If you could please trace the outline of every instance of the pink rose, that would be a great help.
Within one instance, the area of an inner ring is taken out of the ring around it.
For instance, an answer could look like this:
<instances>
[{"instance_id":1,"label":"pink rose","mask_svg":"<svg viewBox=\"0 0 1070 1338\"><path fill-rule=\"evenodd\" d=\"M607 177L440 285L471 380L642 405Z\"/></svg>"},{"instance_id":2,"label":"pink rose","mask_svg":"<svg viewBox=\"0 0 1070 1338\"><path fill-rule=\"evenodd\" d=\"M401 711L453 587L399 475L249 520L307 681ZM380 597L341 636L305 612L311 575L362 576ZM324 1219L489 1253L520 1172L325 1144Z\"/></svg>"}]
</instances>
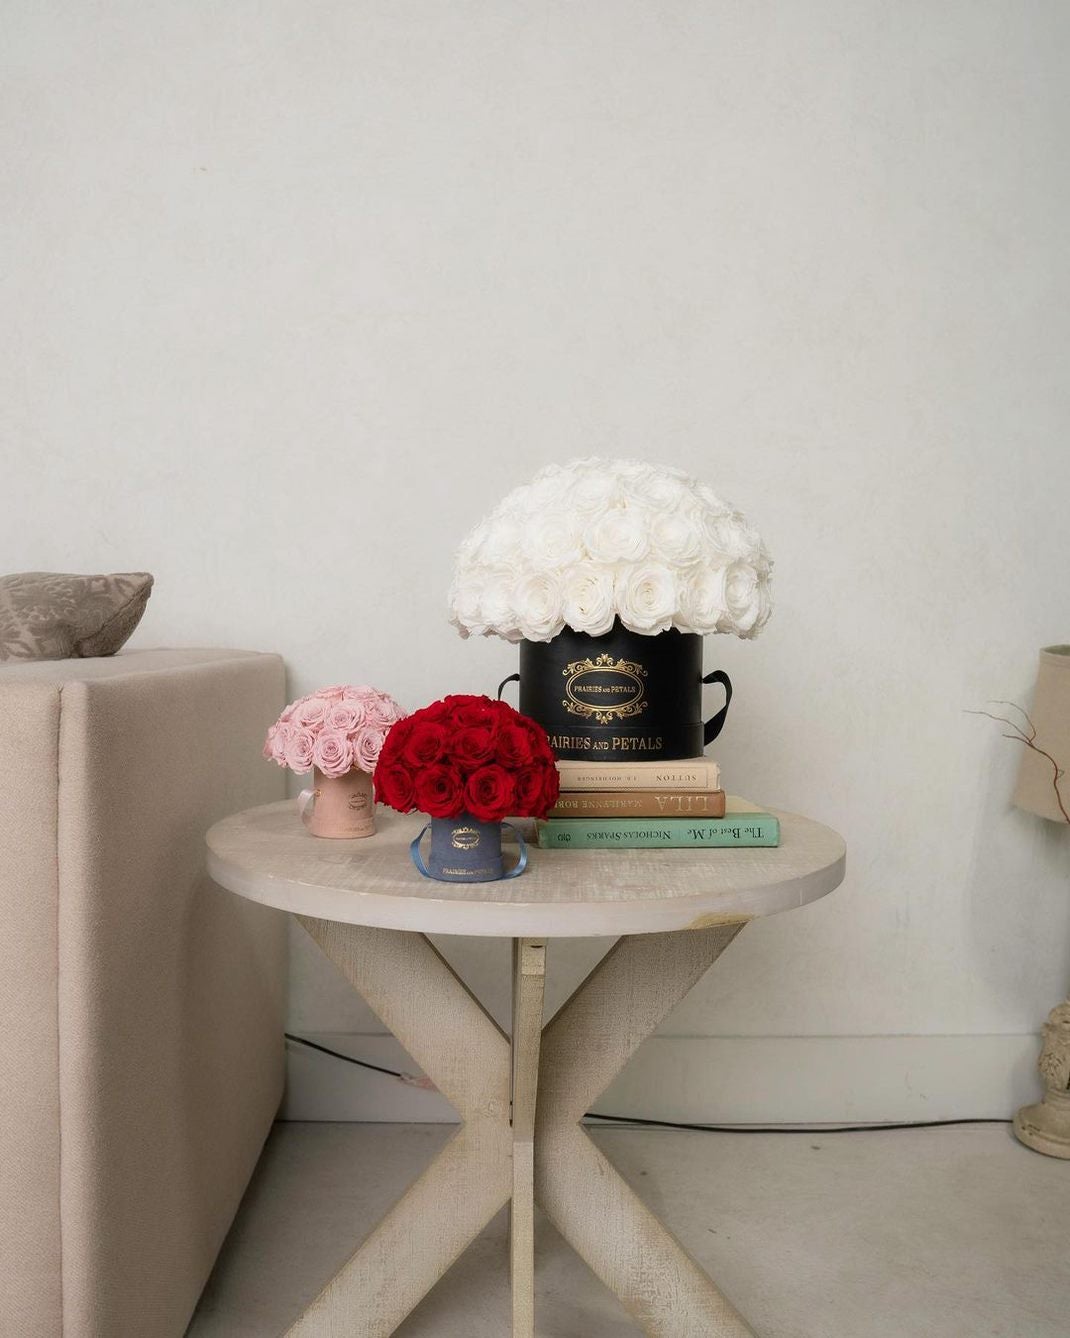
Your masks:
<instances>
[{"instance_id":1,"label":"pink rose","mask_svg":"<svg viewBox=\"0 0 1070 1338\"><path fill-rule=\"evenodd\" d=\"M359 699L344 699L330 708L327 719L328 726L350 736L364 724L366 715L364 703Z\"/></svg>"},{"instance_id":2,"label":"pink rose","mask_svg":"<svg viewBox=\"0 0 1070 1338\"><path fill-rule=\"evenodd\" d=\"M347 690L346 686L342 685L333 685L319 690L313 695L322 698L330 704L342 700L346 694Z\"/></svg>"},{"instance_id":3,"label":"pink rose","mask_svg":"<svg viewBox=\"0 0 1070 1338\"><path fill-rule=\"evenodd\" d=\"M294 721L301 729L316 729L322 726L326 721L329 705L327 699L314 695L305 699L297 704L294 715Z\"/></svg>"},{"instance_id":4,"label":"pink rose","mask_svg":"<svg viewBox=\"0 0 1070 1338\"><path fill-rule=\"evenodd\" d=\"M368 725L360 733L354 742L354 748L357 764L363 770L369 773L373 773L385 738L385 731L373 725Z\"/></svg>"},{"instance_id":5,"label":"pink rose","mask_svg":"<svg viewBox=\"0 0 1070 1338\"><path fill-rule=\"evenodd\" d=\"M310 729L294 728L285 746L285 764L298 774L306 773L312 768L315 743L315 734Z\"/></svg>"},{"instance_id":6,"label":"pink rose","mask_svg":"<svg viewBox=\"0 0 1070 1338\"><path fill-rule=\"evenodd\" d=\"M288 744L294 732L294 728L290 723L280 721L274 728L270 736L270 757L281 766L287 766L286 753Z\"/></svg>"},{"instance_id":7,"label":"pink rose","mask_svg":"<svg viewBox=\"0 0 1070 1338\"><path fill-rule=\"evenodd\" d=\"M346 734L340 730L327 728L321 731L315 740L312 755L314 765L327 777L339 777L345 775L353 768L354 754L353 748Z\"/></svg>"},{"instance_id":8,"label":"pink rose","mask_svg":"<svg viewBox=\"0 0 1070 1338\"><path fill-rule=\"evenodd\" d=\"M394 722L394 716L392 710L392 704L389 699L378 694L367 699L366 706L366 719L368 724L379 728L383 728Z\"/></svg>"}]
</instances>

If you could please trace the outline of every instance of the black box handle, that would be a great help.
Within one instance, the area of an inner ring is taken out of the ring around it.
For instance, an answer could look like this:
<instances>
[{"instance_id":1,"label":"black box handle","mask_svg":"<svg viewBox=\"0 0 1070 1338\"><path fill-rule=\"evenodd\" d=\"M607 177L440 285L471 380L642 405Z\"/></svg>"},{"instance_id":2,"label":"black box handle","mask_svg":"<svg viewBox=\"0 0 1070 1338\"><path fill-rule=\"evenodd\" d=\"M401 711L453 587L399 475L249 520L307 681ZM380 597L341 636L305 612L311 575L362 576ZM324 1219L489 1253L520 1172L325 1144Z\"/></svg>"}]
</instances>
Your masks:
<instances>
[{"instance_id":1,"label":"black box handle","mask_svg":"<svg viewBox=\"0 0 1070 1338\"><path fill-rule=\"evenodd\" d=\"M719 670L715 670L704 676L702 680L704 684L719 684L724 687L726 700L723 707L712 718L705 722L704 729L704 746L716 739L720 733L724 725L732 698L733 691L731 682L726 672Z\"/></svg>"}]
</instances>

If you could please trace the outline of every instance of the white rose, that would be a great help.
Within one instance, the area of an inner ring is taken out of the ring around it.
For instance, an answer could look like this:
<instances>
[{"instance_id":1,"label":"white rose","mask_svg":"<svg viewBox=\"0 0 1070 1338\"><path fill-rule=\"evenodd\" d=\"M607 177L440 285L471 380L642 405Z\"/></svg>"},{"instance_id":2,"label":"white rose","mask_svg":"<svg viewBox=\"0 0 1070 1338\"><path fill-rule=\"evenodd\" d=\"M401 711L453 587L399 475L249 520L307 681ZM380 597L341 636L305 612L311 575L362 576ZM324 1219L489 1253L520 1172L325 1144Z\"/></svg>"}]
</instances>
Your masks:
<instances>
[{"instance_id":1,"label":"white rose","mask_svg":"<svg viewBox=\"0 0 1070 1338\"><path fill-rule=\"evenodd\" d=\"M700 519L682 506L658 514L652 519L650 527L650 543L652 554L661 562L677 567L687 566L701 557L703 552L704 534Z\"/></svg>"},{"instance_id":2,"label":"white rose","mask_svg":"<svg viewBox=\"0 0 1070 1338\"><path fill-rule=\"evenodd\" d=\"M529 514L540 511L545 512L557 511L567 504L568 475L558 467L550 467L543 471L528 485L521 490L525 511Z\"/></svg>"},{"instance_id":3,"label":"white rose","mask_svg":"<svg viewBox=\"0 0 1070 1338\"><path fill-rule=\"evenodd\" d=\"M735 562L724 573L725 604L732 627L739 635L750 632L758 618L761 607L758 574L753 566L745 562Z\"/></svg>"},{"instance_id":4,"label":"white rose","mask_svg":"<svg viewBox=\"0 0 1070 1338\"><path fill-rule=\"evenodd\" d=\"M757 592L757 615L753 623L748 630L738 633L746 639L752 639L758 635L768 621L772 611L772 600L771 583L767 574L759 572Z\"/></svg>"},{"instance_id":5,"label":"white rose","mask_svg":"<svg viewBox=\"0 0 1070 1338\"><path fill-rule=\"evenodd\" d=\"M728 615L725 591L725 567L700 567L681 583L680 613L679 624L680 630L705 635L715 632Z\"/></svg>"},{"instance_id":6,"label":"white rose","mask_svg":"<svg viewBox=\"0 0 1070 1338\"><path fill-rule=\"evenodd\" d=\"M466 566L477 558L482 545L490 528L489 522L485 519L475 526L464 539L456 551L455 562L458 566Z\"/></svg>"},{"instance_id":7,"label":"white rose","mask_svg":"<svg viewBox=\"0 0 1070 1338\"><path fill-rule=\"evenodd\" d=\"M684 478L679 472L652 465L642 464L626 467L621 474L621 488L628 506L634 506L654 512L671 509L681 504L688 494Z\"/></svg>"},{"instance_id":8,"label":"white rose","mask_svg":"<svg viewBox=\"0 0 1070 1338\"><path fill-rule=\"evenodd\" d=\"M544 467L531 482L516 488L469 535L456 554L450 598L450 618L463 634L495 634L510 640L548 640L566 622L581 629L600 629L609 617L608 581L613 580L616 613L628 611L636 630L653 631L673 624L682 630L731 632L750 637L760 630L772 610L768 579L772 564L757 532L711 489L679 471L657 464L592 457ZM664 578L652 578L650 569L668 570L676 587L675 608L666 614L669 597ZM726 569L733 581L730 603L725 582Z\"/></svg>"},{"instance_id":9,"label":"white rose","mask_svg":"<svg viewBox=\"0 0 1070 1338\"><path fill-rule=\"evenodd\" d=\"M648 634L660 633L671 626L676 609L677 596L675 579L671 571L661 564L650 562L626 568L617 573L615 584L615 596L618 613L624 625L632 631Z\"/></svg>"},{"instance_id":10,"label":"white rose","mask_svg":"<svg viewBox=\"0 0 1070 1338\"><path fill-rule=\"evenodd\" d=\"M516 611L518 630L523 638L534 641L549 641L563 629L562 594L560 581L557 575L551 572L534 572L522 577L517 583L513 592L513 605Z\"/></svg>"},{"instance_id":11,"label":"white rose","mask_svg":"<svg viewBox=\"0 0 1070 1338\"><path fill-rule=\"evenodd\" d=\"M560 570L579 560L581 556L581 550L578 529L570 517L560 514L546 514L534 513L529 517L520 540L520 548L524 559L532 568Z\"/></svg>"},{"instance_id":12,"label":"white rose","mask_svg":"<svg viewBox=\"0 0 1070 1338\"><path fill-rule=\"evenodd\" d=\"M481 606L483 585L481 581L467 573L458 573L450 593L450 620L461 632L463 636L482 634L486 629Z\"/></svg>"},{"instance_id":13,"label":"white rose","mask_svg":"<svg viewBox=\"0 0 1070 1338\"><path fill-rule=\"evenodd\" d=\"M726 555L730 560L738 560L750 557L760 541L756 532L748 527L740 512L729 512L719 515L707 511L704 526L708 543L713 552Z\"/></svg>"},{"instance_id":14,"label":"white rose","mask_svg":"<svg viewBox=\"0 0 1070 1338\"><path fill-rule=\"evenodd\" d=\"M692 481L691 490L694 496L699 502L704 510L713 516L731 514L732 508L725 502L706 484L696 481Z\"/></svg>"},{"instance_id":15,"label":"white rose","mask_svg":"<svg viewBox=\"0 0 1070 1338\"><path fill-rule=\"evenodd\" d=\"M610 470L601 467L602 462L586 462L588 467L580 470L570 479L566 495L568 508L579 518L589 518L602 514L620 498L618 480Z\"/></svg>"},{"instance_id":16,"label":"white rose","mask_svg":"<svg viewBox=\"0 0 1070 1338\"><path fill-rule=\"evenodd\" d=\"M506 637L516 625L517 620L513 599L516 577L513 573L500 570L491 574L482 590L481 601L481 616L487 632L493 632Z\"/></svg>"},{"instance_id":17,"label":"white rose","mask_svg":"<svg viewBox=\"0 0 1070 1338\"><path fill-rule=\"evenodd\" d=\"M491 567L505 565L515 560L518 548L518 524L508 516L495 516L488 522L479 548L478 561L481 567Z\"/></svg>"},{"instance_id":18,"label":"white rose","mask_svg":"<svg viewBox=\"0 0 1070 1338\"><path fill-rule=\"evenodd\" d=\"M615 508L606 512L587 527L584 534L584 546L589 557L598 563L611 564L619 562L635 563L640 561L646 556L649 546L646 513L631 509Z\"/></svg>"},{"instance_id":19,"label":"white rose","mask_svg":"<svg viewBox=\"0 0 1070 1338\"><path fill-rule=\"evenodd\" d=\"M563 577L563 614L565 622L573 629L593 636L602 635L612 628L616 614L614 579L611 570L587 564L575 567Z\"/></svg>"}]
</instances>

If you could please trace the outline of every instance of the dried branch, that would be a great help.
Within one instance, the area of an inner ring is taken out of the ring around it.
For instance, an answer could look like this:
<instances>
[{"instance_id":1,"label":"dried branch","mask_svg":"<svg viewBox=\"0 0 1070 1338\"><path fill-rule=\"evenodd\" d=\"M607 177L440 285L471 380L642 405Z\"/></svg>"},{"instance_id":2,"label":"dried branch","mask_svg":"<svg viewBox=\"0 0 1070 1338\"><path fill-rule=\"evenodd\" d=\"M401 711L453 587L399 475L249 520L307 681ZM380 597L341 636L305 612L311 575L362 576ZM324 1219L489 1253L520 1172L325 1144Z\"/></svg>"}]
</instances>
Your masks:
<instances>
[{"instance_id":1,"label":"dried branch","mask_svg":"<svg viewBox=\"0 0 1070 1338\"><path fill-rule=\"evenodd\" d=\"M1008 726L1012 733L1003 733L1002 737L1019 742L1048 761L1053 769L1052 785L1057 805L1065 822L1070 826L1070 813L1064 800L1060 788L1060 782L1065 774L1052 755L1036 743L1037 730L1028 713L1014 702L995 698L993 704L1007 706L1020 713L1026 723L1025 729L1011 718L984 710L966 710L970 714L981 715Z\"/></svg>"}]
</instances>

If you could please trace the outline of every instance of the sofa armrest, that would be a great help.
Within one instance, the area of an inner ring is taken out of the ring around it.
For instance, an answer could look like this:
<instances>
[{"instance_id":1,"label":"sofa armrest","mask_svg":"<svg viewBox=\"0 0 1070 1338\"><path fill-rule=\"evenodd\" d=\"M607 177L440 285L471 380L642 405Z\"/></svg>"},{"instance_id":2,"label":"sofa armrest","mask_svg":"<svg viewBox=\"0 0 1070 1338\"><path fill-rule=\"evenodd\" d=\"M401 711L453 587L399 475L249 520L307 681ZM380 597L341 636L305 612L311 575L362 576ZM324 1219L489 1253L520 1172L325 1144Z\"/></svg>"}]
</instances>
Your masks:
<instances>
[{"instance_id":1,"label":"sofa armrest","mask_svg":"<svg viewBox=\"0 0 1070 1338\"><path fill-rule=\"evenodd\" d=\"M51 921L55 1044L40 1053L31 1078L48 1102L29 1184L45 1210L34 1228L60 1256L62 1328L41 1327L24 1291L13 1333L107 1338L181 1338L282 1097L285 978L285 918L222 892L205 875L203 835L226 812L283 797L285 776L258 756L263 734L284 702L284 671L279 657L235 652L128 652L110 659L37 666L38 675L0 673L0 719L8 714L7 695L33 682L42 702L36 732L45 757L51 721L54 819L49 817L47 786L18 814L18 832L33 837L32 878L41 891L52 877L52 906L44 895L31 924L40 968ZM6 869L0 903L5 919L23 892ZM43 1135L56 1118L58 1097L58 1196L54 1195L55 1163ZM51 825L51 858L36 846ZM39 1314L56 1313L54 1287ZM7 1072L10 1040L1 1040ZM0 1332L13 1321L0 1310Z\"/></svg>"}]
</instances>

